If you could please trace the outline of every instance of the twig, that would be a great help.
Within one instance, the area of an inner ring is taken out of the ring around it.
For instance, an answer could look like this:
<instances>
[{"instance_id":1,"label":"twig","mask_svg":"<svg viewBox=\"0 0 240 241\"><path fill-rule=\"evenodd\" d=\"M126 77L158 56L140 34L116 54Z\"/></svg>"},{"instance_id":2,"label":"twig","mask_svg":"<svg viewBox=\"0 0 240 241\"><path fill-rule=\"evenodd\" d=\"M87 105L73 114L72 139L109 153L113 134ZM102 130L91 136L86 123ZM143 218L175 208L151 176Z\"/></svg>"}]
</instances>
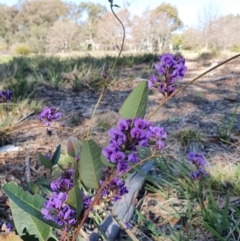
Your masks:
<instances>
[{"instance_id":1,"label":"twig","mask_svg":"<svg viewBox=\"0 0 240 241\"><path fill-rule=\"evenodd\" d=\"M29 156L30 155L26 156L25 161L25 171L26 183L28 187L28 183L30 182L30 163L29 158L30 160Z\"/></svg>"}]
</instances>

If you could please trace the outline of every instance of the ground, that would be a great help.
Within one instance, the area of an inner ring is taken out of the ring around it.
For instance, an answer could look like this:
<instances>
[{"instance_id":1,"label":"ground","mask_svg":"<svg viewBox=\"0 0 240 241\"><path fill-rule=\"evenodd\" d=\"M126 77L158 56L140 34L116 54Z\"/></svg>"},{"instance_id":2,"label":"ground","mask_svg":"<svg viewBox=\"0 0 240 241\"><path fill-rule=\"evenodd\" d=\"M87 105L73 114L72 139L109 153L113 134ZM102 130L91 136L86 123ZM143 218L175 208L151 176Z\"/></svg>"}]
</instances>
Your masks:
<instances>
[{"instance_id":1,"label":"ground","mask_svg":"<svg viewBox=\"0 0 240 241\"><path fill-rule=\"evenodd\" d=\"M229 143L220 140L216 125L220 125L223 115L228 125L240 99L240 60L236 60L224 65L198 80L163 106L151 120L165 128L168 134L165 151L176 159L193 150L203 153L209 166L218 165L222 168L228 167L229 163L237 165L240 159L239 139L240 135L240 109L237 112ZM46 154L54 151L59 144L66 145L67 137L74 136L82 140L86 135L93 109L101 91L87 89L74 93L69 89L56 90L45 86L40 86L35 93L35 99L43 99L46 106L55 106L61 112L63 117L54 126L59 128L52 128L52 136L47 136L45 127L36 127L37 116L29 116L23 130L9 135L9 142L14 145L20 147L19 151L8 153L0 153L0 184L13 180L20 184L25 181L26 163L30 162L31 180L35 179L39 172L45 171L38 161L38 153ZM107 135L107 129L119 119L118 110L131 91L133 87L149 76L149 65L142 64L131 67L124 67L121 72L121 81L117 81L110 86L99 106L93 125L91 134L93 139L98 141L103 146L106 141ZM181 87L195 77L222 60L189 60L185 61L188 70L183 80L177 84ZM153 194L146 194L141 205L141 212L150 219L154 218L148 213L155 213L148 203L151 199L159 201L159 196L154 198ZM149 97L147 115L156 108L162 96L151 90ZM192 138L184 137L183 130L189 133L189 129L194 133ZM5 202L0 191L0 203L4 208ZM136 78L132 81L126 79L130 75Z\"/></svg>"}]
</instances>

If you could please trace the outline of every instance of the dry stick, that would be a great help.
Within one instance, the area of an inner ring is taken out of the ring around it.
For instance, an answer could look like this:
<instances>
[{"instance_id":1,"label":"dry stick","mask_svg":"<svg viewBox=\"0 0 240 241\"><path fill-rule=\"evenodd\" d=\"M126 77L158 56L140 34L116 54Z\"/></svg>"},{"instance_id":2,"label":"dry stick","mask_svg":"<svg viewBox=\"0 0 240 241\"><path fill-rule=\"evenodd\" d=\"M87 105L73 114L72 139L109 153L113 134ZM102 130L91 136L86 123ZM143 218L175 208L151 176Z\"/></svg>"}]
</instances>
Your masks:
<instances>
[{"instance_id":1,"label":"dry stick","mask_svg":"<svg viewBox=\"0 0 240 241\"><path fill-rule=\"evenodd\" d=\"M230 61L239 57L240 57L240 54L238 54L222 62L206 71L201 74L193 79L188 83L184 85L184 86L177 90L172 93L168 98L164 99L154 111L149 115L147 119L151 119L154 114L169 100L173 97L177 95L180 92L186 88L191 84L192 84L197 80L210 72L224 64Z\"/></svg>"},{"instance_id":2,"label":"dry stick","mask_svg":"<svg viewBox=\"0 0 240 241\"><path fill-rule=\"evenodd\" d=\"M29 127L24 127L26 128L22 128L8 132L7 133L8 135L22 130L29 129ZM51 126L52 129L67 129L72 130L72 128L64 127L55 127ZM42 128L46 128L46 126L44 125L39 125L32 127L34 128L41 127Z\"/></svg>"},{"instance_id":3,"label":"dry stick","mask_svg":"<svg viewBox=\"0 0 240 241\"><path fill-rule=\"evenodd\" d=\"M111 210L112 215L118 223L128 235L131 239L133 241L138 241L138 240L132 231L128 229L125 223L120 219L118 219L118 217L113 210L112 212Z\"/></svg>"}]
</instances>

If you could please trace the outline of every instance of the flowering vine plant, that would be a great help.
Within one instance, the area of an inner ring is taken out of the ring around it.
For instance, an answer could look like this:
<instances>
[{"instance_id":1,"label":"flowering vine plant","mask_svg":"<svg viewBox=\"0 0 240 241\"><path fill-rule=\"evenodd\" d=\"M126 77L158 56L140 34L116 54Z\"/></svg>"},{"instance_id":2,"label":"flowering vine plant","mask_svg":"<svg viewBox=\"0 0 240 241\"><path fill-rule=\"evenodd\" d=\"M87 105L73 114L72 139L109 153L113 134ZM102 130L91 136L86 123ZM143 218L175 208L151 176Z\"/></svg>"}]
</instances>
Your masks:
<instances>
[{"instance_id":1,"label":"flowering vine plant","mask_svg":"<svg viewBox=\"0 0 240 241\"><path fill-rule=\"evenodd\" d=\"M161 151L164 147L167 134L163 127L154 124L150 120L153 114L168 100L180 91L176 89L176 82L182 79L187 70L184 58L168 53L160 55L156 63L154 72L147 81L140 82L132 91L119 110L121 118L116 126L108 130L109 140L105 146L100 146L90 138L92 119L110 80L112 71L108 72L105 67L103 73L103 91L95 107L86 138L81 140L71 136L67 141L66 151L71 163L71 168L64 168L59 162L61 155L61 144L53 154L40 154L39 158L43 166L50 170L47 178L41 177L36 189L28 187L31 192L25 191L13 182L4 185L3 190L9 198L15 228L20 236L27 232L31 235L35 235L39 240L44 241L51 238L57 240L78 240L79 232L96 205L107 199L114 203L122 199L124 195L129 193L123 177L145 161L149 160L157 155L161 155ZM188 175L195 180L199 180L208 174L204 169L205 161L201 153L190 153L187 158L188 162L196 169ZM157 108L146 118L148 94L150 88L156 88L163 99ZM62 114L52 107L47 107L38 116L39 120L48 128L52 122L58 120ZM13 99L11 91L0 92L0 102ZM142 160L139 153L142 149L146 150L147 157ZM113 2L109 0L111 9L114 7ZM184 87L196 81L198 77ZM200 77L212 70L204 72ZM7 228L11 229L11 224L8 224ZM22 223L21 216L26 222Z\"/></svg>"}]
</instances>

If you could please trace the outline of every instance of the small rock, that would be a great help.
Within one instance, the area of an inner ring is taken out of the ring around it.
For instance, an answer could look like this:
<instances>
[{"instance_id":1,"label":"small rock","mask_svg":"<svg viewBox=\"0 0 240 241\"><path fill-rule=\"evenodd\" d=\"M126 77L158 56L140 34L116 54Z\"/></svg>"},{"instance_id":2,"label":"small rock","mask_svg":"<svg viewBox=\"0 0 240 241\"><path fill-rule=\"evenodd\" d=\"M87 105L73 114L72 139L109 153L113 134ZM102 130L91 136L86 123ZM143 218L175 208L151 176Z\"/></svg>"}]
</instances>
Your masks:
<instances>
[{"instance_id":1,"label":"small rock","mask_svg":"<svg viewBox=\"0 0 240 241\"><path fill-rule=\"evenodd\" d=\"M13 145L5 145L7 146L0 147L0 153L3 152L1 153L5 152L18 151L20 150L20 148Z\"/></svg>"}]
</instances>

